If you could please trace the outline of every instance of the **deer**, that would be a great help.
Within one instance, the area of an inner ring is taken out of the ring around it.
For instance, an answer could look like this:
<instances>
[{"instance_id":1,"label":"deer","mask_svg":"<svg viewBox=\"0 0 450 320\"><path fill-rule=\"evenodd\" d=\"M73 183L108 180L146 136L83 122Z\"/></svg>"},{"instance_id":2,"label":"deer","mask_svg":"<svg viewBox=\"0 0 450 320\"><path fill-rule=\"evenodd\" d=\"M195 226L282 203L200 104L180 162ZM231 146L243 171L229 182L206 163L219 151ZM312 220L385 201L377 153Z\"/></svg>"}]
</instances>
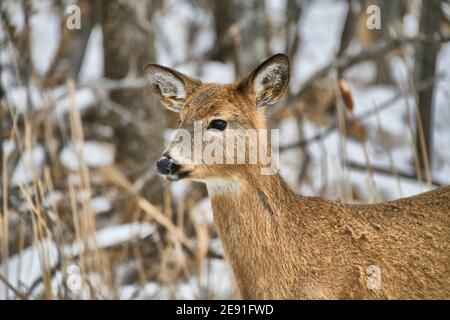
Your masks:
<instances>
[{"instance_id":1,"label":"deer","mask_svg":"<svg viewBox=\"0 0 450 320\"><path fill-rule=\"evenodd\" d=\"M219 164L196 163L179 154L175 136L156 163L158 173L165 179L172 182L184 179L205 183L212 206L215 226L224 248L225 258L231 267L241 299L450 299L450 186L445 186L414 196L391 201L369 204L357 204L299 195L291 191L277 170L274 174L261 174L261 163ZM290 59L282 52L265 60L246 76L231 84L206 83L167 67L156 64L147 64L143 70L151 89L167 109L180 113L179 128L192 132L194 121L199 122L206 134L225 139L225 133L233 128L261 130L267 128L265 110L281 99L287 89L290 77Z\"/></svg>"}]
</instances>

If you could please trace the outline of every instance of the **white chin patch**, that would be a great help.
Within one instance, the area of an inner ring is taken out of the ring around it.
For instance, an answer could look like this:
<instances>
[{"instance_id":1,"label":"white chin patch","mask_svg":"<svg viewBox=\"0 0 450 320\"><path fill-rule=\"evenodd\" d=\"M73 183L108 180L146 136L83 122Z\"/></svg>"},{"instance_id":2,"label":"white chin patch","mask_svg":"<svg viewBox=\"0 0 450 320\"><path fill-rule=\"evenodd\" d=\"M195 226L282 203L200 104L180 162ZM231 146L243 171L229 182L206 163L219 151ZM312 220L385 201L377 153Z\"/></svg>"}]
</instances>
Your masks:
<instances>
[{"instance_id":1,"label":"white chin patch","mask_svg":"<svg viewBox=\"0 0 450 320\"><path fill-rule=\"evenodd\" d=\"M210 196L217 195L222 195L226 194L239 193L241 188L241 186L239 182L235 180L223 178L210 178L206 179L200 179L194 180L200 182L205 183L207 187L208 193Z\"/></svg>"}]
</instances>

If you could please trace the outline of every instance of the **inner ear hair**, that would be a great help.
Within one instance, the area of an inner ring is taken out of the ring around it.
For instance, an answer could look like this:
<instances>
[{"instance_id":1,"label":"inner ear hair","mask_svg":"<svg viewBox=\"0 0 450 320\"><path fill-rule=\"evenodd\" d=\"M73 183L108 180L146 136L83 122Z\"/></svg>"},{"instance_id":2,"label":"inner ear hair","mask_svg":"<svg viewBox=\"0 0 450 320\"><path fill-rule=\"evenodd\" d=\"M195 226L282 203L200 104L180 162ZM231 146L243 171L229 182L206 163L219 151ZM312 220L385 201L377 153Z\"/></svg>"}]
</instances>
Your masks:
<instances>
[{"instance_id":1,"label":"inner ear hair","mask_svg":"<svg viewBox=\"0 0 450 320\"><path fill-rule=\"evenodd\" d=\"M162 73L152 73L148 76L152 83L152 87L160 94L167 97L171 97L177 99L185 99L186 95L184 87L184 83L179 79L168 74Z\"/></svg>"},{"instance_id":2,"label":"inner ear hair","mask_svg":"<svg viewBox=\"0 0 450 320\"><path fill-rule=\"evenodd\" d=\"M185 89L185 84L182 75L178 72L169 68L160 65L154 64L149 64L144 67L144 71L146 76L150 83L153 89L159 94L166 97L179 98L185 98L186 94Z\"/></svg>"},{"instance_id":3,"label":"inner ear hair","mask_svg":"<svg viewBox=\"0 0 450 320\"><path fill-rule=\"evenodd\" d=\"M193 79L175 70L156 64L147 64L144 68L144 72L151 85L153 92L159 96L162 103L169 109L176 112L179 112L183 106L187 96L191 92L202 83L198 80Z\"/></svg>"},{"instance_id":4,"label":"inner ear hair","mask_svg":"<svg viewBox=\"0 0 450 320\"><path fill-rule=\"evenodd\" d=\"M256 95L255 100L257 106L261 106L275 103L282 97L288 85L290 76L290 65L289 58L283 54L278 54L268 59L259 65L252 74L253 74L252 81L253 85L253 89Z\"/></svg>"}]
</instances>

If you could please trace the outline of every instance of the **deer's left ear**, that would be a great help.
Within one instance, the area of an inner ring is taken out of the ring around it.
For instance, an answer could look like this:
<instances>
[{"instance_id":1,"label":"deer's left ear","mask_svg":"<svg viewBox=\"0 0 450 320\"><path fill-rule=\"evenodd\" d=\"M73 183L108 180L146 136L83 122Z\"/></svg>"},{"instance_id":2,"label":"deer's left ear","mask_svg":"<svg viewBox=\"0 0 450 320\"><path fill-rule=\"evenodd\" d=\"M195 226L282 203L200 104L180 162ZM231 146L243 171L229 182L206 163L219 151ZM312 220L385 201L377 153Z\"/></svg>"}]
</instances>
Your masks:
<instances>
[{"instance_id":1,"label":"deer's left ear","mask_svg":"<svg viewBox=\"0 0 450 320\"><path fill-rule=\"evenodd\" d=\"M288 57L284 54L276 54L263 62L239 83L239 88L248 94L252 95L255 101L257 107L273 104L282 98L288 86L290 75L290 62Z\"/></svg>"}]
</instances>

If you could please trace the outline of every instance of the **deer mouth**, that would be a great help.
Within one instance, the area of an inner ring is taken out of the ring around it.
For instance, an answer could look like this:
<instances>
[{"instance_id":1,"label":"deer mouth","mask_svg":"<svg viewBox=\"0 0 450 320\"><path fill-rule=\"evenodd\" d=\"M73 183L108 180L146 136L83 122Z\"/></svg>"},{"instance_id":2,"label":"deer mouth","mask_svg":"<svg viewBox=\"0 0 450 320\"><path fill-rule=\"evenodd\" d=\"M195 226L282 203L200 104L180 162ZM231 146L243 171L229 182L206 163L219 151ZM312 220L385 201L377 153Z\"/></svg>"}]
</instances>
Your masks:
<instances>
[{"instance_id":1,"label":"deer mouth","mask_svg":"<svg viewBox=\"0 0 450 320\"><path fill-rule=\"evenodd\" d=\"M180 180L189 176L189 172L187 171L181 171L183 172L178 172L175 174L168 174L162 175L164 174L160 175L167 180L171 182L175 182Z\"/></svg>"},{"instance_id":2,"label":"deer mouth","mask_svg":"<svg viewBox=\"0 0 450 320\"><path fill-rule=\"evenodd\" d=\"M177 181L184 178L188 176L190 172L184 168L184 171L182 165L177 161L171 158L169 154L165 154L156 162L157 171L162 177L169 181Z\"/></svg>"}]
</instances>

